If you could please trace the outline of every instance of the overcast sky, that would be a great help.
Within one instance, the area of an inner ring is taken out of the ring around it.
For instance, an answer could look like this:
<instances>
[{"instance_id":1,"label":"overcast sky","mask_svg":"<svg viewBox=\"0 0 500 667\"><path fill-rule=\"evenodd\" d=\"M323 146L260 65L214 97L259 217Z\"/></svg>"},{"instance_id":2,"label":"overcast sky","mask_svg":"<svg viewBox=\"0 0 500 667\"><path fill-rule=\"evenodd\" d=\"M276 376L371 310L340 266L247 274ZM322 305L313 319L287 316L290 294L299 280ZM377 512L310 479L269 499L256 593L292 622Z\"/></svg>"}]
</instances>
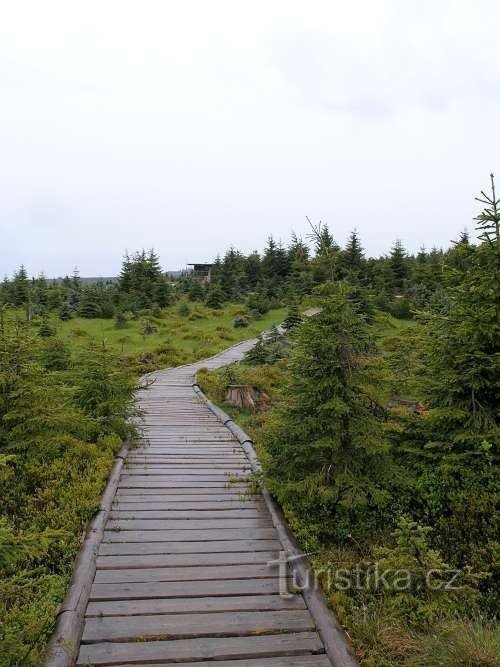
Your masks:
<instances>
[{"instance_id":1,"label":"overcast sky","mask_svg":"<svg viewBox=\"0 0 500 667\"><path fill-rule=\"evenodd\" d=\"M31 274L62 275L78 266L82 275L112 275L118 272L123 251L155 247L166 269L182 268L186 262L209 260L232 244L243 250L262 249L270 233L286 242L292 230L305 237L306 217L327 222L339 243L356 226L369 255L385 252L397 236L411 249L447 245L478 211L473 196L488 183L489 172L500 167L500 3L496 0L295 1L291 0L133 0L3 1L0 13L0 277L24 263Z\"/></svg>"}]
</instances>

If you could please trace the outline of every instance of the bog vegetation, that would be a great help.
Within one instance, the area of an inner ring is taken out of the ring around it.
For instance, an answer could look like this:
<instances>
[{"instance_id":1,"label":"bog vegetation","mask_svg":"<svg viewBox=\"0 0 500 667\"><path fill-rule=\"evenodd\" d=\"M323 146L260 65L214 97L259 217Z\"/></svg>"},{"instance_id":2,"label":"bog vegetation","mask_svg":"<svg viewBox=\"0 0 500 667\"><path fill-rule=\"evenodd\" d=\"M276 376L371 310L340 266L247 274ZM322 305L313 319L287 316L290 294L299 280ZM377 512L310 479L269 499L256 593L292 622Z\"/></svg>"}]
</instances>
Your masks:
<instances>
[{"instance_id":1,"label":"bog vegetation","mask_svg":"<svg viewBox=\"0 0 500 667\"><path fill-rule=\"evenodd\" d=\"M163 272L153 250L125 257L119 279L107 282L82 282L76 273L63 279L29 278L23 266L0 287L0 648L0 665L38 665L86 525L95 510L114 456L125 439L133 439L131 398L139 375L154 369L202 359L284 320L284 332L274 328L247 356L246 363L212 373L200 372L199 381L215 400L223 400L225 387L235 381L264 389L271 400L257 414L238 412L238 420L254 434L265 469L265 482L282 506L303 548L316 552L314 565L322 571L329 602L347 629L363 665L497 665L500 641L494 620L498 609L497 532L498 373L500 244L498 203L494 193L480 196L484 210L478 217L479 239L473 244L465 233L447 250L434 249L409 256L399 241L382 257L366 258L356 231L341 249L326 225L312 225L307 243L294 235L286 247L270 238L263 254L244 255L232 248L214 262L211 284L202 284L187 274L174 280ZM340 569L366 585L340 586L329 574ZM388 573L382 586L371 585L376 567ZM319 313L306 319L300 314L306 306L317 306ZM410 572L408 584L402 591L397 571ZM452 572L458 572L453 588L446 587Z\"/></svg>"}]
</instances>

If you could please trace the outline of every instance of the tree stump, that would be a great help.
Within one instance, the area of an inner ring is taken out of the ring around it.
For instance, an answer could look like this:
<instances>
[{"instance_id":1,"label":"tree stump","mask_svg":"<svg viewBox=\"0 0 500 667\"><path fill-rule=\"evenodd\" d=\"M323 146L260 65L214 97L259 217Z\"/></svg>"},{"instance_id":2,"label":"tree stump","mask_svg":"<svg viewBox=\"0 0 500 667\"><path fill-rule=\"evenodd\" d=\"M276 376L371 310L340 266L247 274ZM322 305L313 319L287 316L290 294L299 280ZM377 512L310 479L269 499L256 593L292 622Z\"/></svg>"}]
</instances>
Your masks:
<instances>
[{"instance_id":1,"label":"tree stump","mask_svg":"<svg viewBox=\"0 0 500 667\"><path fill-rule=\"evenodd\" d=\"M263 392L257 388L250 385L228 385L226 389L225 400L228 404L253 412L253 413L257 412L264 399L268 399L268 396Z\"/></svg>"}]
</instances>

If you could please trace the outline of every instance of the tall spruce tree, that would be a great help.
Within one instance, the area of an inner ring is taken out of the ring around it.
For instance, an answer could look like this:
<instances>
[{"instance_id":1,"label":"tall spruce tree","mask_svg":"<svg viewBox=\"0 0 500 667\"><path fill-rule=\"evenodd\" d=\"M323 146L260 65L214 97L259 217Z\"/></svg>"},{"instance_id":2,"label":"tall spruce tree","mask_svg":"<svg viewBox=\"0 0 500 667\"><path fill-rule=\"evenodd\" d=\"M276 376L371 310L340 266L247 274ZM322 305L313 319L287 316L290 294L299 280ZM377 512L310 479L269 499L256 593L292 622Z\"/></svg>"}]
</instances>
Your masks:
<instances>
[{"instance_id":1,"label":"tall spruce tree","mask_svg":"<svg viewBox=\"0 0 500 667\"><path fill-rule=\"evenodd\" d=\"M223 292L226 299L234 301L238 299L241 291L245 283L245 271L243 254L231 247L225 254L221 264L218 279L219 285Z\"/></svg>"},{"instance_id":2,"label":"tall spruce tree","mask_svg":"<svg viewBox=\"0 0 500 667\"><path fill-rule=\"evenodd\" d=\"M386 446L379 421L373 412L365 388L367 368L366 360L370 345L369 333L364 321L351 306L344 286L339 286L323 299L321 313L306 320L297 331L289 363L290 381L285 390L285 402L276 414L267 433L266 450L269 454L267 477L270 488L289 513L305 523L313 523L316 534L325 538L340 538L360 529L362 516L372 513L370 520L388 498L382 488L389 469Z\"/></svg>"},{"instance_id":3,"label":"tall spruce tree","mask_svg":"<svg viewBox=\"0 0 500 667\"><path fill-rule=\"evenodd\" d=\"M485 207L477 219L480 235L480 245L461 248L466 258L466 271L453 266L446 269L452 276L446 289L447 309L427 313L423 334L422 373L429 411L425 420L410 420L400 438L404 450L416 452L415 458L405 461L416 472L426 463L418 480L418 491L421 502L416 508L425 524L435 526L435 543L449 561L458 566L473 565L476 570L493 571L494 542L497 537L499 474L494 462L500 443L498 424L500 413L500 397L498 379L500 372L500 240L498 228L500 220L500 201L496 198L493 182L491 196L483 193L479 200ZM495 588L493 579L484 586Z\"/></svg>"},{"instance_id":4,"label":"tall spruce tree","mask_svg":"<svg viewBox=\"0 0 500 667\"><path fill-rule=\"evenodd\" d=\"M464 245L461 250L467 254L467 270L461 274L461 280L457 285L454 277L448 293L450 305L447 314L437 313L430 317L426 328L427 338L428 390L431 405L444 410L443 417L448 429L454 424L460 432L465 427L480 431L493 425L498 417L500 406L498 382L500 343L500 268L499 201L496 197L492 176L492 192L490 196L483 192L479 200L486 207L476 219L478 225L480 244L476 246Z\"/></svg>"},{"instance_id":5,"label":"tall spruce tree","mask_svg":"<svg viewBox=\"0 0 500 667\"><path fill-rule=\"evenodd\" d=\"M246 288L250 290L255 288L262 278L262 265L260 256L258 252L254 251L248 255L245 259L244 267Z\"/></svg>"},{"instance_id":6,"label":"tall spruce tree","mask_svg":"<svg viewBox=\"0 0 500 667\"><path fill-rule=\"evenodd\" d=\"M28 304L30 297L30 282L24 265L22 265L14 275L12 287L12 291L13 305L17 307Z\"/></svg>"},{"instance_id":7,"label":"tall spruce tree","mask_svg":"<svg viewBox=\"0 0 500 667\"><path fill-rule=\"evenodd\" d=\"M314 225L307 216L306 218L311 230L308 236L314 245L315 253L315 257L313 262L314 276L316 282L323 282L328 281L333 282L339 277L339 258L340 248L329 231L328 225L321 223Z\"/></svg>"},{"instance_id":8,"label":"tall spruce tree","mask_svg":"<svg viewBox=\"0 0 500 667\"><path fill-rule=\"evenodd\" d=\"M20 452L36 466L36 457L49 457L66 447L72 436L81 436L85 434L89 424L81 412L72 405L71 392L68 387L57 385L34 358L39 352L39 342L32 336L28 327L16 324L0 334L0 425L0 449Z\"/></svg>"},{"instance_id":9,"label":"tall spruce tree","mask_svg":"<svg viewBox=\"0 0 500 667\"><path fill-rule=\"evenodd\" d=\"M82 290L79 306L79 314L84 318L88 319L99 318L102 314L102 310L97 290L92 287L87 287Z\"/></svg>"},{"instance_id":10,"label":"tall spruce tree","mask_svg":"<svg viewBox=\"0 0 500 667\"><path fill-rule=\"evenodd\" d=\"M350 234L344 252L344 259L346 266L346 268L358 273L362 270L364 262L364 252L360 242L358 234L356 230L353 230Z\"/></svg>"},{"instance_id":11,"label":"tall spruce tree","mask_svg":"<svg viewBox=\"0 0 500 667\"><path fill-rule=\"evenodd\" d=\"M361 245L357 231L353 230L350 234L344 250L341 255L342 273L345 279L353 283L366 283L366 262L363 249Z\"/></svg>"},{"instance_id":12,"label":"tall spruce tree","mask_svg":"<svg viewBox=\"0 0 500 667\"><path fill-rule=\"evenodd\" d=\"M224 299L224 294L221 289L217 284L212 284L208 290L205 303L209 308L218 309L222 307Z\"/></svg>"},{"instance_id":13,"label":"tall spruce tree","mask_svg":"<svg viewBox=\"0 0 500 667\"><path fill-rule=\"evenodd\" d=\"M119 279L118 288L121 293L129 295L134 303L134 307L141 308L150 307L156 300L159 296L163 299L166 293L160 290L160 295L158 292L158 286L164 279L158 257L152 249L147 253L143 250L132 255L125 254L123 261Z\"/></svg>"},{"instance_id":14,"label":"tall spruce tree","mask_svg":"<svg viewBox=\"0 0 500 667\"><path fill-rule=\"evenodd\" d=\"M295 301L290 304L287 315L285 319L282 324L284 330L288 332L298 326L302 323L302 316L300 315L298 303Z\"/></svg>"},{"instance_id":15,"label":"tall spruce tree","mask_svg":"<svg viewBox=\"0 0 500 667\"><path fill-rule=\"evenodd\" d=\"M132 427L127 420L132 413L131 402L132 394L135 388L135 383L129 369L120 364L120 360L103 343L99 345L92 345L86 352L82 352L79 359L80 367L80 373L77 390L75 395L76 403L94 422L96 428L94 435L96 439L110 433L117 433L124 439L133 431Z\"/></svg>"},{"instance_id":16,"label":"tall spruce tree","mask_svg":"<svg viewBox=\"0 0 500 667\"><path fill-rule=\"evenodd\" d=\"M392 280L392 288L399 292L405 286L405 282L408 276L408 268L407 255L402 243L401 240L397 239L392 248L390 253L389 262Z\"/></svg>"},{"instance_id":17,"label":"tall spruce tree","mask_svg":"<svg viewBox=\"0 0 500 667\"><path fill-rule=\"evenodd\" d=\"M71 319L72 317L72 312L67 301L66 303L66 301L61 304L61 306L59 310L59 318L63 321L67 321Z\"/></svg>"},{"instance_id":18,"label":"tall spruce tree","mask_svg":"<svg viewBox=\"0 0 500 667\"><path fill-rule=\"evenodd\" d=\"M300 273L307 270L309 258L309 248L295 232L292 232L291 240L288 249L288 256L291 269L294 274Z\"/></svg>"}]
</instances>

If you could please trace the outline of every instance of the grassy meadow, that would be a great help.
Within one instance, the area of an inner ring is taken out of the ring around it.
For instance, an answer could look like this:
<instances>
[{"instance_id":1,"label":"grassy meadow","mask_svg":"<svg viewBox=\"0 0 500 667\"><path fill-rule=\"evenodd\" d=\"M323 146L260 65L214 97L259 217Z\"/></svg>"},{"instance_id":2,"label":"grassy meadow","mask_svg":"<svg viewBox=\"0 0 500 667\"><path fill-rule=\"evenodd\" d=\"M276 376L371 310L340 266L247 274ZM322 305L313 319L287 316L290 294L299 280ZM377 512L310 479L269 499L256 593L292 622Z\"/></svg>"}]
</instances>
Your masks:
<instances>
[{"instance_id":1,"label":"grassy meadow","mask_svg":"<svg viewBox=\"0 0 500 667\"><path fill-rule=\"evenodd\" d=\"M246 308L240 304L226 304L222 309L212 309L199 302L181 301L172 306L159 310L143 310L136 319L128 318L126 322L120 324L113 319L75 317L64 322L54 315L48 317L48 322L56 336L65 342L74 354L92 344L103 344L112 353L134 368L138 374L160 368L193 362L211 356L240 341L257 336L263 331L282 321L286 315L286 308L274 309L257 319L249 317ZM248 317L248 327L234 327L234 320L239 314ZM43 324L41 318L35 318L31 324L35 330ZM12 310L12 317L21 318L24 313Z\"/></svg>"}]
</instances>

